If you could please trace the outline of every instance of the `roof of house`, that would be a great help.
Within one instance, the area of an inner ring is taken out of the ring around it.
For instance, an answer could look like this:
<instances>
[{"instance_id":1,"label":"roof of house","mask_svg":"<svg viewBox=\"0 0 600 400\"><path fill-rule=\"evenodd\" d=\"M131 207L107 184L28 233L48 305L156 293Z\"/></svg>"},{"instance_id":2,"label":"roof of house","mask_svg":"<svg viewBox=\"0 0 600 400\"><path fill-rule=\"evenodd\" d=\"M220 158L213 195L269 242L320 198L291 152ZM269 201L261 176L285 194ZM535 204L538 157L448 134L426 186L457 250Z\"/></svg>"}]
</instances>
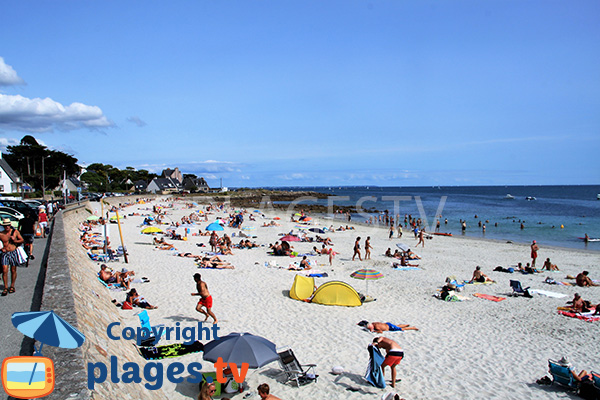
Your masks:
<instances>
[{"instance_id":1,"label":"roof of house","mask_svg":"<svg viewBox=\"0 0 600 400\"><path fill-rule=\"evenodd\" d=\"M17 174L4 159L0 158L0 168L2 168L10 178L12 181L17 182L19 181L19 177Z\"/></svg>"},{"instance_id":2,"label":"roof of house","mask_svg":"<svg viewBox=\"0 0 600 400\"><path fill-rule=\"evenodd\" d=\"M178 189L179 187L177 181L170 178L156 178L151 182L154 182L160 190L174 189Z\"/></svg>"}]
</instances>

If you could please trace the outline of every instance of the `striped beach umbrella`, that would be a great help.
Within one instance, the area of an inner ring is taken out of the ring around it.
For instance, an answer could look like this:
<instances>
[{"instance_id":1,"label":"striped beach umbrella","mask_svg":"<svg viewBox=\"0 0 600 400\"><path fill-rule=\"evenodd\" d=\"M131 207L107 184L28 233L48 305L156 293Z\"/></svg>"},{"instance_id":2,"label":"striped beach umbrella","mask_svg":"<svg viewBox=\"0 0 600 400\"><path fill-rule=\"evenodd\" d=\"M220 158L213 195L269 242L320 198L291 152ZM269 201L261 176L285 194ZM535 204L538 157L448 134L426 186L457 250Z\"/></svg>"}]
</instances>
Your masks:
<instances>
[{"instance_id":1,"label":"striped beach umbrella","mask_svg":"<svg viewBox=\"0 0 600 400\"><path fill-rule=\"evenodd\" d=\"M72 349L81 346L85 340L85 336L80 332L52 311L40 311L38 312L17 312L12 315L11 320L14 326L23 334L38 341L43 345L44 344L55 347L66 348ZM41 345L39 351L41 354Z\"/></svg>"},{"instance_id":2,"label":"striped beach umbrella","mask_svg":"<svg viewBox=\"0 0 600 400\"><path fill-rule=\"evenodd\" d=\"M371 280L376 280L381 279L385 276L382 273L376 270L372 269L360 269L349 275L353 278L367 281L367 286L366 290L365 295L368 294L368 281Z\"/></svg>"}]
</instances>

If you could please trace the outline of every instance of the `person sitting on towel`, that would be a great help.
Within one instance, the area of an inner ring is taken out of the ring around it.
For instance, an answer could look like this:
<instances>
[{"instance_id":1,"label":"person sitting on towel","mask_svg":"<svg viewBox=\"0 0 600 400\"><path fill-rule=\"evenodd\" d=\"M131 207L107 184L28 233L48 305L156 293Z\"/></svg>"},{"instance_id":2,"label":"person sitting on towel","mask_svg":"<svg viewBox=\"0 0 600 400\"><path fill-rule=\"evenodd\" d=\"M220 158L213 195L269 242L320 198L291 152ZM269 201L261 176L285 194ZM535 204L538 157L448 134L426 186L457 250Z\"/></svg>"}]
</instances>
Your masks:
<instances>
[{"instance_id":1,"label":"person sitting on towel","mask_svg":"<svg viewBox=\"0 0 600 400\"><path fill-rule=\"evenodd\" d=\"M472 278L469 282L469 283L480 282L478 283L491 282L495 282L490 278L486 275L481 272L481 270L479 266L477 266L473 274Z\"/></svg>"},{"instance_id":2,"label":"person sitting on towel","mask_svg":"<svg viewBox=\"0 0 600 400\"><path fill-rule=\"evenodd\" d=\"M395 325L389 322L370 322L363 320L358 323L359 326L367 328L371 332L381 333L385 331L396 331L415 330L419 329L415 327L412 327L408 324Z\"/></svg>"}]
</instances>

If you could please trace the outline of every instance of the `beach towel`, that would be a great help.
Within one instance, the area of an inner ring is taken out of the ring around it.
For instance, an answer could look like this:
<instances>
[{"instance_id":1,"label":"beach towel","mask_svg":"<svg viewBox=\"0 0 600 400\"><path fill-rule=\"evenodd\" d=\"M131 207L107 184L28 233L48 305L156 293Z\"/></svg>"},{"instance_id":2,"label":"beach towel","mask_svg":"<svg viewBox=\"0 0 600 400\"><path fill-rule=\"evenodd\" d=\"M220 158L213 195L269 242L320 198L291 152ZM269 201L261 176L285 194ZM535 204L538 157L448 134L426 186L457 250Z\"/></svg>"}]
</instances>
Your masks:
<instances>
[{"instance_id":1,"label":"beach towel","mask_svg":"<svg viewBox=\"0 0 600 400\"><path fill-rule=\"evenodd\" d=\"M575 318L589 322L593 322L600 321L600 315L596 315L594 316L595 309L593 309L589 312L583 313L577 313L568 311L564 311L560 310L557 312L560 314L568 317Z\"/></svg>"},{"instance_id":2,"label":"beach towel","mask_svg":"<svg viewBox=\"0 0 600 400\"><path fill-rule=\"evenodd\" d=\"M489 284L493 284L496 283L491 281L481 282L474 281L474 282L467 281L463 281L464 284L477 285L484 285Z\"/></svg>"},{"instance_id":3,"label":"beach towel","mask_svg":"<svg viewBox=\"0 0 600 400\"><path fill-rule=\"evenodd\" d=\"M120 284L114 283L107 283L104 281L98 276L98 280L103 284L103 286L110 290L115 290L120 291L125 290L127 289Z\"/></svg>"},{"instance_id":4,"label":"beach towel","mask_svg":"<svg viewBox=\"0 0 600 400\"><path fill-rule=\"evenodd\" d=\"M383 373L381 369L381 366L385 358L381 353L380 349L370 344L368 346L369 357L369 362L365 376L365 379L372 385L378 388L385 388L386 385Z\"/></svg>"},{"instance_id":5,"label":"beach towel","mask_svg":"<svg viewBox=\"0 0 600 400\"><path fill-rule=\"evenodd\" d=\"M529 289L529 292L533 294L534 293L535 293L549 297L556 298L562 298L567 297L567 295L559 293L548 291L536 289Z\"/></svg>"},{"instance_id":6,"label":"beach towel","mask_svg":"<svg viewBox=\"0 0 600 400\"><path fill-rule=\"evenodd\" d=\"M498 302L506 299L507 298L496 296L483 294L479 293L474 293L473 296L484 299L496 302Z\"/></svg>"},{"instance_id":7,"label":"beach towel","mask_svg":"<svg viewBox=\"0 0 600 400\"><path fill-rule=\"evenodd\" d=\"M417 270L422 270L418 267L412 267L400 266L399 264L395 264L391 266L393 267L391 268L402 271Z\"/></svg>"},{"instance_id":8,"label":"beach towel","mask_svg":"<svg viewBox=\"0 0 600 400\"><path fill-rule=\"evenodd\" d=\"M139 354L146 360L155 360L178 357L189 354L196 353L203 351L203 343L196 341L190 344L178 343L160 346L142 347L136 346Z\"/></svg>"}]
</instances>

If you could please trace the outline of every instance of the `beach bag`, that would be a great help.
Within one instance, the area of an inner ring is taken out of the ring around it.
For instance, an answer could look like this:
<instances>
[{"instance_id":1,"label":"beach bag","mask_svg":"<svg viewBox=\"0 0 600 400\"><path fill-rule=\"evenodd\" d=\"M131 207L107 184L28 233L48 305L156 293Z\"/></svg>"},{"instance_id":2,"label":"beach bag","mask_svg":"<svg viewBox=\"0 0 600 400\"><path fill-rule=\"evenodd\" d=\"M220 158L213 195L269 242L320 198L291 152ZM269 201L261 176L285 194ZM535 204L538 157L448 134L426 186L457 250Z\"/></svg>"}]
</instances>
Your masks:
<instances>
[{"instance_id":1,"label":"beach bag","mask_svg":"<svg viewBox=\"0 0 600 400\"><path fill-rule=\"evenodd\" d=\"M35 236L38 237L42 237L42 228L38 225L35 230Z\"/></svg>"},{"instance_id":2,"label":"beach bag","mask_svg":"<svg viewBox=\"0 0 600 400\"><path fill-rule=\"evenodd\" d=\"M593 381L589 379L583 380L580 384L579 396L583 398L583 399L594 400L598 399L596 392L596 389L594 388Z\"/></svg>"},{"instance_id":3,"label":"beach bag","mask_svg":"<svg viewBox=\"0 0 600 400\"><path fill-rule=\"evenodd\" d=\"M122 309L126 310L130 310L134 308L133 307L131 303L127 301L124 301L122 305Z\"/></svg>"},{"instance_id":4,"label":"beach bag","mask_svg":"<svg viewBox=\"0 0 600 400\"><path fill-rule=\"evenodd\" d=\"M27 262L28 257L26 252L22 246L20 246L16 248L18 256L19 262L21 264L23 264Z\"/></svg>"}]
</instances>

